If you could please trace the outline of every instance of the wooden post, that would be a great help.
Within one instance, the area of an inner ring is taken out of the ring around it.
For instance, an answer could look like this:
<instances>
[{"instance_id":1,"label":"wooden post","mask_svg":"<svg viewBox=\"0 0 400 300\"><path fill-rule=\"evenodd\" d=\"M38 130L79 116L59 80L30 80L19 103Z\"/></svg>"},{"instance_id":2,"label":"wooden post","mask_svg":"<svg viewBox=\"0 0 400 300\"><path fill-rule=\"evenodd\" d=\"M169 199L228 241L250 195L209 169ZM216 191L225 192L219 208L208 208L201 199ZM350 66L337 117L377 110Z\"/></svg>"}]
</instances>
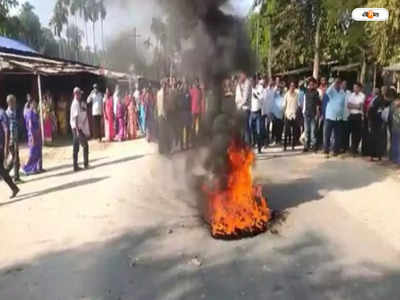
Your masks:
<instances>
[{"instance_id":1,"label":"wooden post","mask_svg":"<svg viewBox=\"0 0 400 300\"><path fill-rule=\"evenodd\" d=\"M38 87L39 102L40 118L41 133L42 139L42 145L44 145L44 124L43 115L43 111L42 106L43 108L42 101L42 97L41 80L41 75L39 74L37 75Z\"/></svg>"}]
</instances>

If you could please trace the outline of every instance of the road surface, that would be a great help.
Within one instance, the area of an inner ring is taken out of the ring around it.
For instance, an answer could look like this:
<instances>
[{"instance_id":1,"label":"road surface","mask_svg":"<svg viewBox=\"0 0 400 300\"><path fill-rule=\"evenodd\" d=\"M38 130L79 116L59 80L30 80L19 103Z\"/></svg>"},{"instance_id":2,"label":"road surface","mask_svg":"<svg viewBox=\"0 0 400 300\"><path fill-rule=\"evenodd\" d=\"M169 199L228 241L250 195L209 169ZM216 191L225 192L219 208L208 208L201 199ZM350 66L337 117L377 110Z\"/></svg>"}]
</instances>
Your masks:
<instances>
[{"instance_id":1,"label":"road surface","mask_svg":"<svg viewBox=\"0 0 400 300\"><path fill-rule=\"evenodd\" d=\"M15 202L7 200L8 189L0 182L0 299L59 300L85 299L89 300L252 299L400 299L400 226L399 175L397 171L358 159L342 158L326 160L320 155L292 152L282 153L277 147L258 157L255 173L257 182L263 185L271 208L289 210L288 220L279 227L279 234L263 234L251 239L229 242L213 240L201 219L194 195L186 183L185 162L183 155L177 155L170 159L160 157L154 146L141 140L109 145L91 143L91 170L74 174L70 165L71 147L51 148L46 155L46 173L25 179L20 196Z\"/></svg>"}]
</instances>

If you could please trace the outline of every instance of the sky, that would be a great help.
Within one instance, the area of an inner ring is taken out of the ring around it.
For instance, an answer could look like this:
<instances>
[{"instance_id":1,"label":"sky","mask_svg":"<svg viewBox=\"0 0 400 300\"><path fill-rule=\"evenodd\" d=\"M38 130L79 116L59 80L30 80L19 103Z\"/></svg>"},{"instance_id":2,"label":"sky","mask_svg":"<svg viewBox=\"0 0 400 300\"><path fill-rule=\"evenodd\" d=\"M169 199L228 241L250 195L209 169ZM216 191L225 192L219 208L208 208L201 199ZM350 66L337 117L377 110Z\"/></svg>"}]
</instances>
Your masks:
<instances>
[{"instance_id":1,"label":"sky","mask_svg":"<svg viewBox=\"0 0 400 300\"><path fill-rule=\"evenodd\" d=\"M133 27L137 27L137 33L142 37L138 38L144 40L151 36L150 27L151 18L148 17L157 9L154 6L153 1L139 0L131 0L131 7L122 9L120 5L112 5L108 10L108 14L104 24L104 33L106 41L112 39L114 35L121 31L129 29L125 24L131 24L133 31ZM49 23L56 0L26 0L29 2L35 7L35 13L39 15L40 20L43 26L49 26ZM232 0L232 5L234 8L236 13L243 16L247 14L251 6L253 0ZM91 27L90 25L88 34L89 38L89 45L92 46L92 38ZM97 25L96 36L100 38L100 26ZM118 0L110 0L109 3L118 3ZM83 23L79 23L82 30L84 29ZM97 37L97 44L98 46L101 40ZM12 13L17 13L18 9ZM86 46L86 41L84 41L84 46ZM21 4L24 0L20 0ZM136 13L137 10L140 13Z\"/></svg>"}]
</instances>

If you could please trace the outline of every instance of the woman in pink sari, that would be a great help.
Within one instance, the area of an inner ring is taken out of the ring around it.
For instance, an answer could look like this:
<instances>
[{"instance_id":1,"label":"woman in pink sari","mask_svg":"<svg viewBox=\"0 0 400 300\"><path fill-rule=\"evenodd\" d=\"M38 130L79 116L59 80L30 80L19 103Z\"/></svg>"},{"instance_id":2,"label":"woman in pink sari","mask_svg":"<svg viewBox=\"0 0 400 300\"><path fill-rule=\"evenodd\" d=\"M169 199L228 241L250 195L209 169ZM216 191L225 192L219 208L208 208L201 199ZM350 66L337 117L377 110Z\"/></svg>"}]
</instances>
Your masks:
<instances>
[{"instance_id":1,"label":"woman in pink sari","mask_svg":"<svg viewBox=\"0 0 400 300\"><path fill-rule=\"evenodd\" d=\"M132 140L137 138L137 121L136 102L133 96L128 94L125 98L126 118L126 125L127 123L126 130L126 139L131 140Z\"/></svg>"},{"instance_id":2,"label":"woman in pink sari","mask_svg":"<svg viewBox=\"0 0 400 300\"><path fill-rule=\"evenodd\" d=\"M116 136L115 137L115 141L117 141L121 142L124 140L125 136L125 108L122 98L118 98L117 108L116 117L117 122L118 126L118 132Z\"/></svg>"},{"instance_id":3,"label":"woman in pink sari","mask_svg":"<svg viewBox=\"0 0 400 300\"><path fill-rule=\"evenodd\" d=\"M113 102L113 98L108 88L107 87L105 94L103 102L104 102L104 115L105 133L105 137L106 141L113 141L115 135L114 128L114 121Z\"/></svg>"}]
</instances>

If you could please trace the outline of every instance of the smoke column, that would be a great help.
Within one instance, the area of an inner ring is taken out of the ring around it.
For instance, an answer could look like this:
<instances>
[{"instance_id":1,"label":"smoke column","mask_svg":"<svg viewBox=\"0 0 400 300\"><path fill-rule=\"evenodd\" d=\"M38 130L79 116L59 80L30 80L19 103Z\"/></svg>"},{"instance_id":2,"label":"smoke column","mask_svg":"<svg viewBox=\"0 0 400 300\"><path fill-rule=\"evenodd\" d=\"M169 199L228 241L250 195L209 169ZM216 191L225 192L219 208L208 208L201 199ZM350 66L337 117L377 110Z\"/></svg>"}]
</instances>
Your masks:
<instances>
[{"instance_id":1,"label":"smoke column","mask_svg":"<svg viewBox=\"0 0 400 300\"><path fill-rule=\"evenodd\" d=\"M199 208L204 211L206 198L202 190L205 183L214 181L207 179L217 178L220 184L225 184L228 173L228 163L227 150L234 137L238 136L242 125L240 116L224 111L223 106L224 97L222 86L223 80L231 76L234 72L243 71L249 75L254 70L255 60L251 49L244 22L237 17L224 13L222 7L230 3L226 0L158 0L162 9L173 22L168 22L174 31L180 31L180 35L186 37L190 45L187 49L182 49L182 73L199 75L206 85L207 90L211 91L212 95L207 97L208 109L206 120L203 122L202 133L203 146L199 151L195 151L187 156L187 172L192 172L193 165L199 162L200 151L204 150L204 144L207 149L207 156L202 165L207 172L207 176L194 181L198 184L195 190L197 192Z\"/></svg>"}]
</instances>

